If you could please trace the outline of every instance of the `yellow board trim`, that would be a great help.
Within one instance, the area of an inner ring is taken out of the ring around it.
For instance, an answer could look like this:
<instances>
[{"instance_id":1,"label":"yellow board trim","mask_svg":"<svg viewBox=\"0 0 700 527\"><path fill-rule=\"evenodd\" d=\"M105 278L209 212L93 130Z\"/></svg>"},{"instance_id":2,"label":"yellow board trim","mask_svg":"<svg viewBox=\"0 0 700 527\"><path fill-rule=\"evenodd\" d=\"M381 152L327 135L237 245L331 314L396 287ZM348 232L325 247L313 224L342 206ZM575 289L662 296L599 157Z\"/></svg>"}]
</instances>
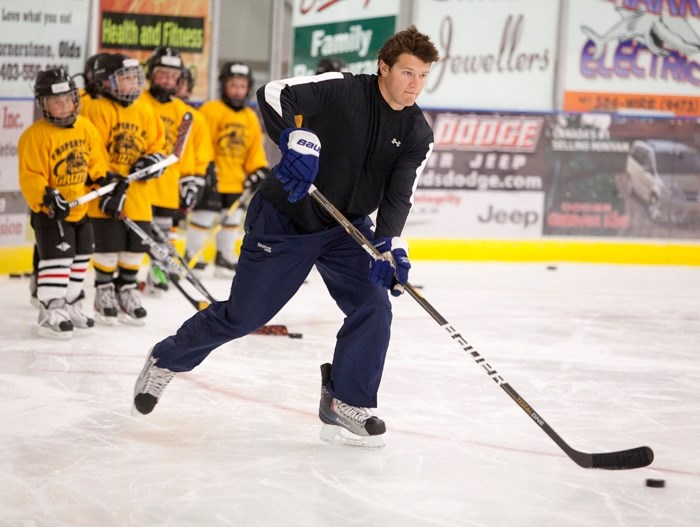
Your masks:
<instances>
[{"instance_id":1,"label":"yellow board trim","mask_svg":"<svg viewBox=\"0 0 700 527\"><path fill-rule=\"evenodd\" d=\"M700 243L640 242L630 242L545 240L529 241L495 240L408 239L411 260L477 261L526 262L555 262L559 261L624 264L700 265ZM30 272L32 267L32 245L0 248L0 274L18 274ZM215 250L211 246L205 254L205 261L212 262ZM180 251L182 242L175 243Z\"/></svg>"}]
</instances>

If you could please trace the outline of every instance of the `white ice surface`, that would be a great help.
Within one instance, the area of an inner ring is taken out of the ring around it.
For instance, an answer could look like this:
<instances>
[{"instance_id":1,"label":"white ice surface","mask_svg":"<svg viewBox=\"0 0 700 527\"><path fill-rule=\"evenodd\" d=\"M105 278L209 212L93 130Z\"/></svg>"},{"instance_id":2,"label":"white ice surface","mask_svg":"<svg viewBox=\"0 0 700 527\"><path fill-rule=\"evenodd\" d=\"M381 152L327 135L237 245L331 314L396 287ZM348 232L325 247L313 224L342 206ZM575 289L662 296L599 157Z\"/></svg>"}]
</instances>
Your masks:
<instances>
[{"instance_id":1,"label":"white ice surface","mask_svg":"<svg viewBox=\"0 0 700 527\"><path fill-rule=\"evenodd\" d=\"M93 335L60 342L35 337L36 310L28 304L28 279L0 278L1 369L0 374L0 526L46 526L569 526L700 526L700 268L664 266L617 266L562 264L552 271L543 264L443 264L415 262L411 277L431 303L570 446L585 452L602 452L649 445L657 455L651 467L626 472L580 469L408 295L395 300L393 334L376 413L387 422L387 448L377 452L330 446L320 441L317 411L321 363L329 361L342 317L316 273L273 321L305 336L300 340L270 336L250 336L221 347L191 373L176 375L151 416L135 418L130 413L133 386L150 346L176 329L193 311L174 289L161 298L144 297L149 314L146 327L97 327ZM216 297L226 298L229 282L207 276L204 280ZM646 488L645 478L666 479L666 489Z\"/></svg>"}]
</instances>

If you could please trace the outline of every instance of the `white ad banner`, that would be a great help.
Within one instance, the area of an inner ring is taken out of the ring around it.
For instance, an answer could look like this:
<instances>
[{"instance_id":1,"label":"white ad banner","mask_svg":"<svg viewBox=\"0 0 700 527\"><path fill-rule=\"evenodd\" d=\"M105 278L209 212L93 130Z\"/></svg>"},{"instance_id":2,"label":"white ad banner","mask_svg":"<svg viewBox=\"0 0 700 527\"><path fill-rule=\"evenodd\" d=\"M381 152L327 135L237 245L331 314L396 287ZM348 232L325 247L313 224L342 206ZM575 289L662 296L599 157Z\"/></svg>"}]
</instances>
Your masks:
<instances>
[{"instance_id":1,"label":"white ad banner","mask_svg":"<svg viewBox=\"0 0 700 527\"><path fill-rule=\"evenodd\" d=\"M58 66L66 67L70 74L81 73L86 58L90 4L89 0L7 0L2 2L0 21L0 98L33 98L32 88L36 75L39 71Z\"/></svg>"},{"instance_id":2,"label":"white ad banner","mask_svg":"<svg viewBox=\"0 0 700 527\"><path fill-rule=\"evenodd\" d=\"M475 192L455 190L437 191L431 190L425 191L417 190L413 207L402 235L407 238L484 239L533 239L542 237L544 201L545 192L526 192L491 191Z\"/></svg>"},{"instance_id":3,"label":"white ad banner","mask_svg":"<svg viewBox=\"0 0 700 527\"><path fill-rule=\"evenodd\" d=\"M21 213L5 214L0 213L0 247L4 247L22 245L27 243L27 229L28 217L26 212ZM4 198L0 196L0 211L3 207Z\"/></svg>"},{"instance_id":4,"label":"white ad banner","mask_svg":"<svg viewBox=\"0 0 700 527\"><path fill-rule=\"evenodd\" d=\"M498 110L548 111L554 109L554 82L559 10L559 0L470 0L423 0L414 3L414 21L419 30L428 34L435 43L440 54L440 61L433 65L427 84L418 102L422 108Z\"/></svg>"},{"instance_id":5,"label":"white ad banner","mask_svg":"<svg viewBox=\"0 0 700 527\"><path fill-rule=\"evenodd\" d=\"M571 112L622 112L638 114L691 117L700 117L700 8L697 1L674 1L604 0L568 1L563 31L566 39L564 44L565 54L562 58L562 109Z\"/></svg>"},{"instance_id":6,"label":"white ad banner","mask_svg":"<svg viewBox=\"0 0 700 527\"><path fill-rule=\"evenodd\" d=\"M27 100L0 100L0 192L19 190L18 173L17 143L24 129L31 125L34 119L34 102Z\"/></svg>"},{"instance_id":7,"label":"white ad banner","mask_svg":"<svg viewBox=\"0 0 700 527\"><path fill-rule=\"evenodd\" d=\"M369 18L376 18L396 15L399 9L399 0L294 0L293 4L292 23L293 27L340 22Z\"/></svg>"},{"instance_id":8,"label":"white ad banner","mask_svg":"<svg viewBox=\"0 0 700 527\"><path fill-rule=\"evenodd\" d=\"M700 84L700 9L697 2L645 2L625 0L577 0L568 2L565 45L566 55L563 60L565 75L564 82L566 90L683 95L697 96Z\"/></svg>"}]
</instances>

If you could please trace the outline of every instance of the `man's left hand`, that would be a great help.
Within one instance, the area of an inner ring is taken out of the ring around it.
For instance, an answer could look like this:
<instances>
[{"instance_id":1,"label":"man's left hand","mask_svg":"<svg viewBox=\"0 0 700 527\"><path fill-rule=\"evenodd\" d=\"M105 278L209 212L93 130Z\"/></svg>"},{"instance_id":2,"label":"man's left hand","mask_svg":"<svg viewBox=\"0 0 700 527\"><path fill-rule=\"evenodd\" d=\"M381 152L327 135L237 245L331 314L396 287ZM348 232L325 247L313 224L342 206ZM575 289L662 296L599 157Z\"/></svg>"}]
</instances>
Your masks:
<instances>
[{"instance_id":1,"label":"man's left hand","mask_svg":"<svg viewBox=\"0 0 700 527\"><path fill-rule=\"evenodd\" d=\"M368 275L371 282L383 286L390 290L393 296L398 296L404 293L403 285L408 282L408 277L411 266L408 256L408 246L405 239L398 237L381 237L374 240L374 246L382 253L382 257L371 261Z\"/></svg>"}]
</instances>

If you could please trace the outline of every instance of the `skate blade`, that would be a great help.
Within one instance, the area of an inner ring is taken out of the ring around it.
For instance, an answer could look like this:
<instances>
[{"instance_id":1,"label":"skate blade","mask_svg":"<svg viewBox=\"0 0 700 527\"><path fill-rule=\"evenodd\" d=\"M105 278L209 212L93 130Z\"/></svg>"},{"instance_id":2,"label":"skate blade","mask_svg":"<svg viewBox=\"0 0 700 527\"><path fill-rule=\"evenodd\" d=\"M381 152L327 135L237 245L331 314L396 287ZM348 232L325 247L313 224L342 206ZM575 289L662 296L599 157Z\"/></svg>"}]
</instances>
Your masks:
<instances>
[{"instance_id":1,"label":"skate blade","mask_svg":"<svg viewBox=\"0 0 700 527\"><path fill-rule=\"evenodd\" d=\"M361 436L354 434L342 427L323 423L320 433L320 439L324 441L337 445L374 450L379 450L385 447L385 443L382 435L376 436Z\"/></svg>"},{"instance_id":2,"label":"skate blade","mask_svg":"<svg viewBox=\"0 0 700 527\"><path fill-rule=\"evenodd\" d=\"M96 323L101 325L108 326L116 326L118 323L118 317L109 317L102 315L99 313L95 313L95 319Z\"/></svg>"},{"instance_id":3,"label":"skate blade","mask_svg":"<svg viewBox=\"0 0 700 527\"><path fill-rule=\"evenodd\" d=\"M125 313L120 313L118 317L120 323L127 325L138 326L140 327L145 325L145 318L135 318Z\"/></svg>"},{"instance_id":4,"label":"skate blade","mask_svg":"<svg viewBox=\"0 0 700 527\"><path fill-rule=\"evenodd\" d=\"M73 331L54 331L53 329L44 327L40 327L38 330L38 335L42 337L57 340L66 340L71 339L73 335Z\"/></svg>"},{"instance_id":5,"label":"skate blade","mask_svg":"<svg viewBox=\"0 0 700 527\"><path fill-rule=\"evenodd\" d=\"M74 326L74 335L77 336L89 336L95 334L95 330L94 326L92 327L82 327Z\"/></svg>"}]
</instances>

